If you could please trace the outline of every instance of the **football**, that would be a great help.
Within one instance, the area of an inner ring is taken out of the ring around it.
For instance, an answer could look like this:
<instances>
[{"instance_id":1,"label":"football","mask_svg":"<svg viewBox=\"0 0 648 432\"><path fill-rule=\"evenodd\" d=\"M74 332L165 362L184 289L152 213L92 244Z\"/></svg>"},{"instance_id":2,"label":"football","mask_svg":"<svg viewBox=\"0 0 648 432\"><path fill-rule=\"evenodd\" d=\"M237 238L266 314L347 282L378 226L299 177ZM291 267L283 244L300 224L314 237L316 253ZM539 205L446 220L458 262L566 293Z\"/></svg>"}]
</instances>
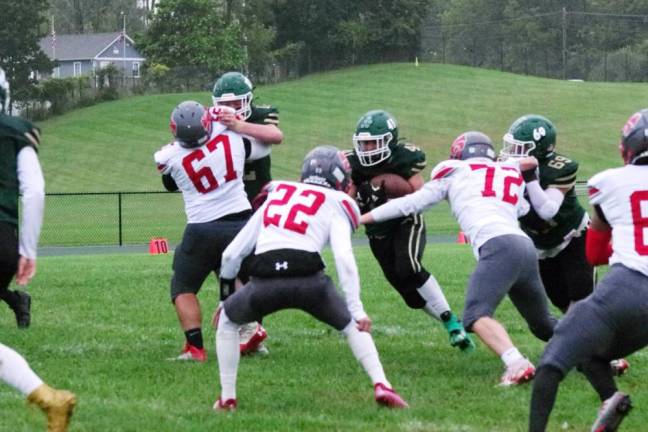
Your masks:
<instances>
[{"instance_id":1,"label":"football","mask_svg":"<svg viewBox=\"0 0 648 432\"><path fill-rule=\"evenodd\" d=\"M382 184L385 190L387 198L397 198L408 194L414 192L413 188L406 179L396 174L387 173L385 174L381 174L376 176L371 179L371 184L374 186L379 186Z\"/></svg>"}]
</instances>

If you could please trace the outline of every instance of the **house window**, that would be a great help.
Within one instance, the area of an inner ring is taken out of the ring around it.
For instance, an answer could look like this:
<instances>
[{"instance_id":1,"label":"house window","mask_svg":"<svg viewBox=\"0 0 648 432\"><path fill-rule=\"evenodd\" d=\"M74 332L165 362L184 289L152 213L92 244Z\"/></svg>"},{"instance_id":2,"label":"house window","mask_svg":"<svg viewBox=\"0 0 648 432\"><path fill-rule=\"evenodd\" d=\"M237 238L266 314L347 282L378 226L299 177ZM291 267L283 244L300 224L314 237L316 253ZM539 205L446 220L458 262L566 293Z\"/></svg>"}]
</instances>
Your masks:
<instances>
[{"instance_id":1,"label":"house window","mask_svg":"<svg viewBox=\"0 0 648 432\"><path fill-rule=\"evenodd\" d=\"M76 77L81 76L81 72L82 70L81 66L81 62L74 62L73 66L74 68L73 72L73 76Z\"/></svg>"},{"instance_id":2,"label":"house window","mask_svg":"<svg viewBox=\"0 0 648 432\"><path fill-rule=\"evenodd\" d=\"M112 63L109 61L100 61L100 69L102 69L110 65Z\"/></svg>"},{"instance_id":3,"label":"house window","mask_svg":"<svg viewBox=\"0 0 648 432\"><path fill-rule=\"evenodd\" d=\"M60 76L60 66L59 68L58 66L54 68L53 73L53 77L55 78L59 78Z\"/></svg>"},{"instance_id":4,"label":"house window","mask_svg":"<svg viewBox=\"0 0 648 432\"><path fill-rule=\"evenodd\" d=\"M140 76L140 63L138 62L133 62L132 65L132 74L133 78L139 78Z\"/></svg>"}]
</instances>

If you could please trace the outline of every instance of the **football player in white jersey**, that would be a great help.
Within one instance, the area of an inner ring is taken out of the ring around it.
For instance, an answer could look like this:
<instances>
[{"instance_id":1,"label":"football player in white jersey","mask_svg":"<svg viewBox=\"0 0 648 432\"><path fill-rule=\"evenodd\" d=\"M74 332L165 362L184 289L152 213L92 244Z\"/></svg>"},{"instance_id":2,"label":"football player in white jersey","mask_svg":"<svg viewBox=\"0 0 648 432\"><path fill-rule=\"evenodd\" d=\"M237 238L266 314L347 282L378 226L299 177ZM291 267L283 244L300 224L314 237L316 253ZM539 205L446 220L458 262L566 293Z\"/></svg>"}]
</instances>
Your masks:
<instances>
[{"instance_id":1,"label":"football player in white jersey","mask_svg":"<svg viewBox=\"0 0 648 432\"><path fill-rule=\"evenodd\" d=\"M217 327L216 345L219 367L221 393L214 405L216 411L229 411L237 408L236 381L240 357L238 326L286 308L300 309L342 332L346 338L354 355L373 381L376 403L394 408L404 408L409 405L392 389L386 377L370 332L372 322L365 312L359 295L360 289L358 272L352 250L351 235L358 225L359 213L357 205L345 192L350 184L349 164L341 153L334 146L320 146L311 151L302 164L301 182L273 181L267 187L268 197L224 252L221 269L221 290L233 294L226 299L220 310ZM319 253L327 244L331 246L339 279L346 297L346 301L338 294L332 281L323 271L324 265ZM243 288L233 293L233 284L242 262L250 253L250 280Z\"/></svg>"},{"instance_id":2,"label":"football player in white jersey","mask_svg":"<svg viewBox=\"0 0 648 432\"><path fill-rule=\"evenodd\" d=\"M535 336L545 341L551 337L555 319L550 315L538 271L537 256L532 242L518 226L518 215L528 210L528 204L523 198L524 184L520 169L532 168L526 164L538 163L531 159L496 163L492 142L484 133L472 131L462 134L452 143L450 160L439 163L432 172L431 178L420 191L390 201L362 216L361 223L372 223L423 211L444 199L448 200L461 228L469 238L478 264L469 281L463 315L465 328L477 334L487 346L503 360L506 369L500 383L505 386L523 383L533 378L534 368L531 362L517 350L503 326L492 317L496 308L507 293Z\"/></svg>"},{"instance_id":3,"label":"football player in white jersey","mask_svg":"<svg viewBox=\"0 0 648 432\"><path fill-rule=\"evenodd\" d=\"M592 265L610 264L610 269L590 296L572 306L555 330L555 335L547 346L539 363L537 379L533 389L529 427L529 431L544 431L554 404L560 382L573 367L578 366L583 371L603 402L592 431L615 431L632 406L628 395L618 391L609 364L610 360L628 355L648 345L648 212L648 108L632 115L623 128L619 148L625 165L620 168L609 169L594 176L588 182L590 202L593 208L591 225L586 236L586 255Z\"/></svg>"},{"instance_id":4,"label":"football player in white jersey","mask_svg":"<svg viewBox=\"0 0 648 432\"><path fill-rule=\"evenodd\" d=\"M268 154L268 147L257 144L255 140L232 131L213 119L200 103L193 101L184 101L172 111L170 126L175 140L155 153L154 157L166 188L170 191L180 189L184 199L187 223L181 244L175 249L171 285L171 297L187 341L177 360L205 361L206 357L201 330L202 317L197 294L209 273L218 271L222 252L243 226L251 214L251 206L245 193L243 182L243 168L246 160L253 160Z\"/></svg>"}]
</instances>

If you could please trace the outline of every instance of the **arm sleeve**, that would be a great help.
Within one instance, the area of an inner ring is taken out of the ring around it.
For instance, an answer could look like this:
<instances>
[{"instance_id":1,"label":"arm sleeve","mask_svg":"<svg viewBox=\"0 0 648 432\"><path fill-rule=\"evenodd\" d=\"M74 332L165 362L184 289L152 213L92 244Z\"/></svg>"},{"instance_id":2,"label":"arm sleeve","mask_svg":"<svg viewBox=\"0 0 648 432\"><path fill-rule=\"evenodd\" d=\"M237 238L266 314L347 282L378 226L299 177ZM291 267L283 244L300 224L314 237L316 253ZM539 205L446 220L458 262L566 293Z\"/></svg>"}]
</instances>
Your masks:
<instances>
[{"instance_id":1,"label":"arm sleeve","mask_svg":"<svg viewBox=\"0 0 648 432\"><path fill-rule=\"evenodd\" d=\"M257 140L253 138L249 137L243 137L243 140L245 148L246 160L252 161L260 159L270 154L271 152L271 146L262 144Z\"/></svg>"},{"instance_id":2,"label":"arm sleeve","mask_svg":"<svg viewBox=\"0 0 648 432\"><path fill-rule=\"evenodd\" d=\"M30 259L35 259L37 254L37 246L40 234L43 219L45 195L45 184L40 164L35 150L31 147L25 147L19 152L17 160L17 172L19 184L19 189L22 196L22 219L20 227L19 254Z\"/></svg>"},{"instance_id":3,"label":"arm sleeve","mask_svg":"<svg viewBox=\"0 0 648 432\"><path fill-rule=\"evenodd\" d=\"M541 188L539 181L535 180L530 182L526 186L532 206L538 215L544 220L550 220L557 214L564 199L564 194L558 189L551 187L545 190Z\"/></svg>"},{"instance_id":4,"label":"arm sleeve","mask_svg":"<svg viewBox=\"0 0 648 432\"><path fill-rule=\"evenodd\" d=\"M426 183L423 188L415 192L399 198L390 201L371 211L371 214L375 222L379 222L400 217L418 213L430 208L442 200L447 196L447 191L449 183L445 178L440 180L432 180Z\"/></svg>"},{"instance_id":5,"label":"arm sleeve","mask_svg":"<svg viewBox=\"0 0 648 432\"><path fill-rule=\"evenodd\" d=\"M223 253L221 264L220 277L227 279L234 279L238 273L243 259L249 255L253 250L256 244L256 240L261 227L261 219L262 211L256 211L253 215L242 229L227 247Z\"/></svg>"},{"instance_id":6,"label":"arm sleeve","mask_svg":"<svg viewBox=\"0 0 648 432\"><path fill-rule=\"evenodd\" d=\"M162 174L162 177L161 175L163 185L167 191L172 192L176 191L179 189L175 181L171 175L169 174Z\"/></svg>"},{"instance_id":7,"label":"arm sleeve","mask_svg":"<svg viewBox=\"0 0 648 432\"><path fill-rule=\"evenodd\" d=\"M359 276L356 262L352 251L351 234L351 225L346 219L338 215L333 222L330 237L331 246L333 253L339 281L346 298L347 306L354 320L358 320L367 317L360 299L360 287Z\"/></svg>"},{"instance_id":8,"label":"arm sleeve","mask_svg":"<svg viewBox=\"0 0 648 432\"><path fill-rule=\"evenodd\" d=\"M608 264L609 259L613 252L611 242L611 231L599 231L594 229L590 226L586 233L586 257L588 262L593 266Z\"/></svg>"}]
</instances>

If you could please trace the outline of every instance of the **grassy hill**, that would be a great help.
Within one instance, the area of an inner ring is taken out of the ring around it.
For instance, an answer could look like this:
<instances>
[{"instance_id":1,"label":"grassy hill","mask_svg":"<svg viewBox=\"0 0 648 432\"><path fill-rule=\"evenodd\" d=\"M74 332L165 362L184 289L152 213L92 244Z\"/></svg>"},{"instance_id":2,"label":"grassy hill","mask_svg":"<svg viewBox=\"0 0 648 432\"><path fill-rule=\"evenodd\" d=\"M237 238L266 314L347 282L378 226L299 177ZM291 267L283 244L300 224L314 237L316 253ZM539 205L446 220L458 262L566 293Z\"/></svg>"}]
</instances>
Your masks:
<instances>
[{"instance_id":1,"label":"grassy hill","mask_svg":"<svg viewBox=\"0 0 648 432\"><path fill-rule=\"evenodd\" d=\"M391 64L362 67L309 76L298 80L258 88L255 94L258 103L271 103L279 107L285 142L273 151L274 177L292 179L298 175L300 163L307 150L318 144L328 143L349 149L356 121L367 109L386 108L400 121L400 135L422 147L428 155L429 168L447 156L449 145L458 134L467 130L481 130L489 134L498 145L511 122L520 115L530 112L544 114L554 121L558 130L558 149L582 163L580 177L583 181L597 171L620 162L616 146L620 128L631 113L647 105L648 85L575 82L541 79L467 67L433 64ZM41 156L49 192L160 190L161 186L152 161L152 153L171 139L167 121L172 108L183 99L195 99L209 105L210 93L204 92L134 97L78 110L42 123L44 134Z\"/></svg>"}]
</instances>

